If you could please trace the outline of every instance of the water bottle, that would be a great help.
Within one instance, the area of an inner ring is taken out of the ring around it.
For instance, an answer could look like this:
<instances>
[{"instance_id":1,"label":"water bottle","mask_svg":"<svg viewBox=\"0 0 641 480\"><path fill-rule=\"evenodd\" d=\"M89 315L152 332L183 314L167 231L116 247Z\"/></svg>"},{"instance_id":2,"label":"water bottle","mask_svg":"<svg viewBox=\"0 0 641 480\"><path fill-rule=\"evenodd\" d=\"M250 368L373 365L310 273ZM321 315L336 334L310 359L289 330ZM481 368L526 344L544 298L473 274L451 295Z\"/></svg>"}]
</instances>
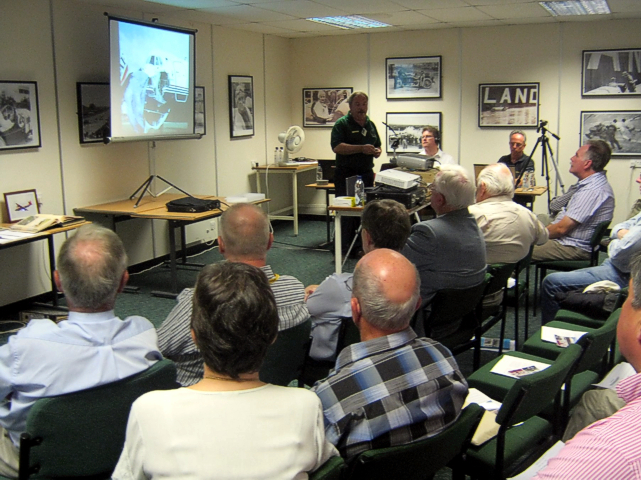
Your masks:
<instances>
[{"instance_id":1,"label":"water bottle","mask_svg":"<svg viewBox=\"0 0 641 480\"><path fill-rule=\"evenodd\" d=\"M536 176L534 172L531 172L530 174L529 183L529 187L532 188L536 187Z\"/></svg>"},{"instance_id":2,"label":"water bottle","mask_svg":"<svg viewBox=\"0 0 641 480\"><path fill-rule=\"evenodd\" d=\"M278 147L275 147L274 158L274 165L278 165L279 163L279 158L278 160L279 152Z\"/></svg>"},{"instance_id":3,"label":"water bottle","mask_svg":"<svg viewBox=\"0 0 641 480\"><path fill-rule=\"evenodd\" d=\"M525 172L523 175L521 183L521 188L526 189L529 187L529 180L530 172Z\"/></svg>"},{"instance_id":4,"label":"water bottle","mask_svg":"<svg viewBox=\"0 0 641 480\"><path fill-rule=\"evenodd\" d=\"M355 202L356 206L364 206L365 202L365 198L364 185L362 178L359 175L355 183Z\"/></svg>"},{"instance_id":5,"label":"water bottle","mask_svg":"<svg viewBox=\"0 0 641 480\"><path fill-rule=\"evenodd\" d=\"M323 172L322 168L320 164L317 165L316 174L316 181L317 183L323 180Z\"/></svg>"},{"instance_id":6,"label":"water bottle","mask_svg":"<svg viewBox=\"0 0 641 480\"><path fill-rule=\"evenodd\" d=\"M279 163L282 163L284 158L284 152L283 147L280 147L279 151L278 158Z\"/></svg>"}]
</instances>

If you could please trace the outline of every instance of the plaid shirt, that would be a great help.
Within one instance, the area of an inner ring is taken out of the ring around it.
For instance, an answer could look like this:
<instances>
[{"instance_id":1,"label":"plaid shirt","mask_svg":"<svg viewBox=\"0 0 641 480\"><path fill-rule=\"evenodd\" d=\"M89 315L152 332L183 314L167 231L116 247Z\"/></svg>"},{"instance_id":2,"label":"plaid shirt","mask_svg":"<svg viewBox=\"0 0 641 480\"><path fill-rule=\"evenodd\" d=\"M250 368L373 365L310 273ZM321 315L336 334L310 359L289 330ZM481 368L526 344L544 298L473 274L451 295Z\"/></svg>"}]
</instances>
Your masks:
<instances>
[{"instance_id":1,"label":"plaid shirt","mask_svg":"<svg viewBox=\"0 0 641 480\"><path fill-rule=\"evenodd\" d=\"M412 328L400 332L346 347L338 356L335 368L326 379L316 383L313 388L323 403L326 436L348 460L366 450L404 444L435 435L457 419L468 390L467 384L449 350L437 342L427 338L418 338Z\"/></svg>"}]
</instances>

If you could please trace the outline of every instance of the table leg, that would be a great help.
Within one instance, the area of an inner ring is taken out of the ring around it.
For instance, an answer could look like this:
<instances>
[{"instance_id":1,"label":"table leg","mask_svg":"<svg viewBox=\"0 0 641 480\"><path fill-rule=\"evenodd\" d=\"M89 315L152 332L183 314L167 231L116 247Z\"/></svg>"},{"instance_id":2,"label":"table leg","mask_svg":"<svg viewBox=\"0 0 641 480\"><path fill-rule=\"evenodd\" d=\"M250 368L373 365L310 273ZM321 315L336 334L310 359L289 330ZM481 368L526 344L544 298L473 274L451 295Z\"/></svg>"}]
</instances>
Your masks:
<instances>
[{"instance_id":1,"label":"table leg","mask_svg":"<svg viewBox=\"0 0 641 480\"><path fill-rule=\"evenodd\" d=\"M294 231L294 235L297 236L298 234L298 205L297 182L297 178L298 174L294 169L292 177L293 199L293 213Z\"/></svg>"},{"instance_id":2,"label":"table leg","mask_svg":"<svg viewBox=\"0 0 641 480\"><path fill-rule=\"evenodd\" d=\"M334 243L335 251L335 272L338 274L342 273L342 254L341 247L342 243L341 216L340 212L336 211L334 219L335 229Z\"/></svg>"},{"instance_id":3,"label":"table leg","mask_svg":"<svg viewBox=\"0 0 641 480\"><path fill-rule=\"evenodd\" d=\"M183 264L187 264L186 243L186 229L184 224L181 224L180 228L181 234L181 242L182 262Z\"/></svg>"},{"instance_id":4,"label":"table leg","mask_svg":"<svg viewBox=\"0 0 641 480\"><path fill-rule=\"evenodd\" d=\"M258 170L255 171L256 175L256 183L257 193L263 193L261 192L260 179L260 171Z\"/></svg>"},{"instance_id":5,"label":"table leg","mask_svg":"<svg viewBox=\"0 0 641 480\"><path fill-rule=\"evenodd\" d=\"M330 196L329 189L325 190L326 198L326 205L325 214L326 218L327 238L327 243L329 244L331 240L330 235L330 216L328 208L329 206L329 194Z\"/></svg>"},{"instance_id":6,"label":"table leg","mask_svg":"<svg viewBox=\"0 0 641 480\"><path fill-rule=\"evenodd\" d=\"M58 293L54 278L55 264L55 256L53 235L48 235L47 237L49 260L50 272L51 290L53 297L52 302L54 307L58 307Z\"/></svg>"},{"instance_id":7,"label":"table leg","mask_svg":"<svg viewBox=\"0 0 641 480\"><path fill-rule=\"evenodd\" d=\"M170 250L170 267L171 287L170 292L158 291L152 291L152 296L167 298L176 298L178 293L176 255L176 246L175 229L178 224L177 222L170 220L168 221Z\"/></svg>"}]
</instances>

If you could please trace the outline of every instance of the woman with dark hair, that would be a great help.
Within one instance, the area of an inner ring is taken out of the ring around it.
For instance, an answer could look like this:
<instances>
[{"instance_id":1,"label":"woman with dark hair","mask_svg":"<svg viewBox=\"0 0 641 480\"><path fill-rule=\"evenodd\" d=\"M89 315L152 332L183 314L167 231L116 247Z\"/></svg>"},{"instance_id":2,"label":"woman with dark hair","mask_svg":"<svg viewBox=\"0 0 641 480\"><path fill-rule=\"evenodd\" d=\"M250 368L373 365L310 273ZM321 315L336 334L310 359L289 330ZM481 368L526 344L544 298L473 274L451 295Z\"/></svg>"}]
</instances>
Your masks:
<instances>
[{"instance_id":1,"label":"woman with dark hair","mask_svg":"<svg viewBox=\"0 0 641 480\"><path fill-rule=\"evenodd\" d=\"M338 452L325 440L321 403L317 396L305 389L281 387L260 382L258 373L268 348L276 338L278 323L276 304L266 276L258 268L240 263L225 262L205 267L198 278L193 299L192 334L204 358L204 375L201 381L187 388L147 393L134 402L130 415L125 446L112 478L119 479L158 478L275 479L302 479Z\"/></svg>"}]
</instances>

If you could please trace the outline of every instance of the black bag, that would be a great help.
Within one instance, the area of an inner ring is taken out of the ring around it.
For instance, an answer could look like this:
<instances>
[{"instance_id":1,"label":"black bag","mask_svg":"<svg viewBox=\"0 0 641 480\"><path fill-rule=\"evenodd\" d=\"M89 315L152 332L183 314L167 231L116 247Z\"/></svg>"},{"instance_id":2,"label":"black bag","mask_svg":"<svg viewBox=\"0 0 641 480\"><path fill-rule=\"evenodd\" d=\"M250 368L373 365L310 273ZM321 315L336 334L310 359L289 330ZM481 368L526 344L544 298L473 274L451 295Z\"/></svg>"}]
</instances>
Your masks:
<instances>
[{"instance_id":1,"label":"black bag","mask_svg":"<svg viewBox=\"0 0 641 480\"><path fill-rule=\"evenodd\" d=\"M201 199L190 196L185 197L170 201L166 205L168 212L176 212L197 213L209 211L216 209L220 209L220 201L215 199Z\"/></svg>"},{"instance_id":2,"label":"black bag","mask_svg":"<svg viewBox=\"0 0 641 480\"><path fill-rule=\"evenodd\" d=\"M620 292L600 293L583 293L581 289L575 291L556 293L555 298L561 308L586 315L596 319L607 319L617 306L620 294L625 294Z\"/></svg>"}]
</instances>

